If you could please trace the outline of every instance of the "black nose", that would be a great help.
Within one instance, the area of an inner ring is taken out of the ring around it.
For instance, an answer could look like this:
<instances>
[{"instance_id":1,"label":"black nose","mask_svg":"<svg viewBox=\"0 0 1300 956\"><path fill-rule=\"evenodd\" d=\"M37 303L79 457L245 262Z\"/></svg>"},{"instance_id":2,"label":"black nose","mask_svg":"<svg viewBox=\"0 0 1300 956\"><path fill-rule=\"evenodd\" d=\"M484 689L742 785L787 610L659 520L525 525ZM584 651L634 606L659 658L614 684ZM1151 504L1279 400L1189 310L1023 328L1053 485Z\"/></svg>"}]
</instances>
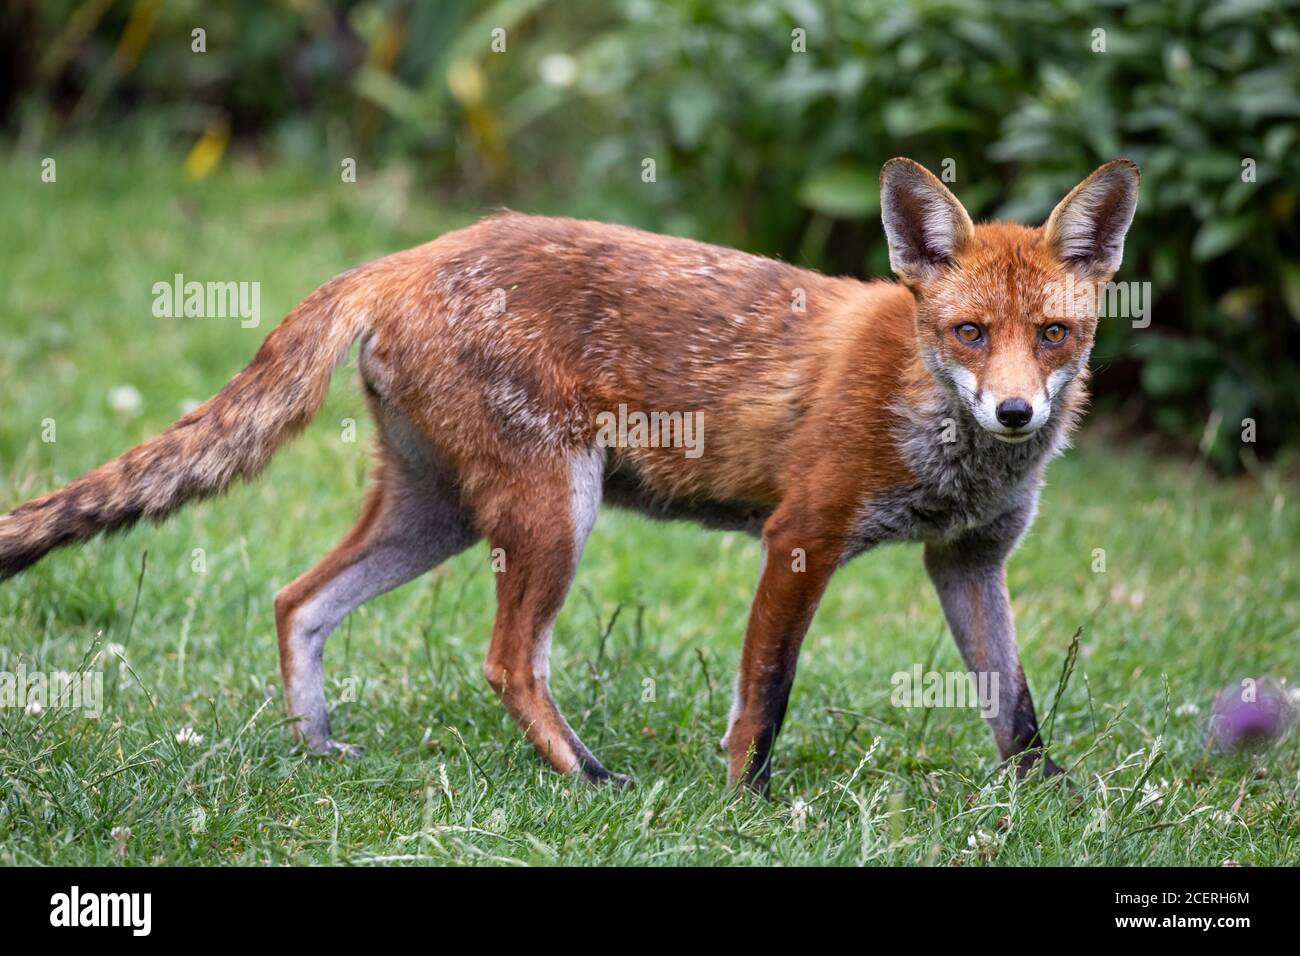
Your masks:
<instances>
[{"instance_id":1,"label":"black nose","mask_svg":"<svg viewBox=\"0 0 1300 956\"><path fill-rule=\"evenodd\" d=\"M1002 425L1012 428L1019 428L1029 423L1033 414L1032 409L1028 402L1019 398L1012 398L1003 401L997 406L996 417Z\"/></svg>"}]
</instances>

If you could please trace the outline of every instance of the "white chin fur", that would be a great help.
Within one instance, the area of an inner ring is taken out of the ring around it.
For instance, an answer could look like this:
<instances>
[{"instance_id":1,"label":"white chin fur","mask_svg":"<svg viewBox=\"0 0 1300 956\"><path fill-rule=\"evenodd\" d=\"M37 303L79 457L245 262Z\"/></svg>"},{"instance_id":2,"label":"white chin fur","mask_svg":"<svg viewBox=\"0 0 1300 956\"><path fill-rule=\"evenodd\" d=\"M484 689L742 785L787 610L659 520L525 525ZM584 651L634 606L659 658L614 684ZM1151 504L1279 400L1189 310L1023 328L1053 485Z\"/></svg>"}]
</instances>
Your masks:
<instances>
[{"instance_id":1,"label":"white chin fur","mask_svg":"<svg viewBox=\"0 0 1300 956\"><path fill-rule=\"evenodd\" d=\"M1004 434L989 430L989 434L996 439L1005 443L1012 444L1017 444L1022 443L1034 436L1035 432L1029 432L1018 434Z\"/></svg>"},{"instance_id":2,"label":"white chin fur","mask_svg":"<svg viewBox=\"0 0 1300 956\"><path fill-rule=\"evenodd\" d=\"M1037 396L1034 404L1034 413L1029 430L1017 433L1004 433L1002 424L997 421L995 399L988 393L978 391L975 376L963 368L955 367L948 370L957 389L977 423L989 434L1000 441L1010 444L1020 444L1031 438L1051 414L1050 400L1047 395Z\"/></svg>"}]
</instances>

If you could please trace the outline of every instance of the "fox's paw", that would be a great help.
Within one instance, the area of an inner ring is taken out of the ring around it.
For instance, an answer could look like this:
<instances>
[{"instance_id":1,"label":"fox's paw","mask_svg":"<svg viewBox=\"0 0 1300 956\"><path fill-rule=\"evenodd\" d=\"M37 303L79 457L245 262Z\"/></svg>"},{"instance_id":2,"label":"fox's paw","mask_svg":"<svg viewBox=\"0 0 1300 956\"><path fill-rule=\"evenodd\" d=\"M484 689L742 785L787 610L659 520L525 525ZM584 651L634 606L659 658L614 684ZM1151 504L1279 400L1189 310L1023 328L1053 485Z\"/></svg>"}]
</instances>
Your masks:
<instances>
[{"instance_id":1,"label":"fox's paw","mask_svg":"<svg viewBox=\"0 0 1300 956\"><path fill-rule=\"evenodd\" d=\"M362 748L334 740L328 739L322 743L312 745L311 749L313 753L319 756L340 759L359 759L363 754Z\"/></svg>"},{"instance_id":2,"label":"fox's paw","mask_svg":"<svg viewBox=\"0 0 1300 956\"><path fill-rule=\"evenodd\" d=\"M616 773L609 771L597 763L595 766L589 766L579 769L578 778L589 785L607 786L619 791L630 789L633 785L633 779L627 775Z\"/></svg>"}]
</instances>

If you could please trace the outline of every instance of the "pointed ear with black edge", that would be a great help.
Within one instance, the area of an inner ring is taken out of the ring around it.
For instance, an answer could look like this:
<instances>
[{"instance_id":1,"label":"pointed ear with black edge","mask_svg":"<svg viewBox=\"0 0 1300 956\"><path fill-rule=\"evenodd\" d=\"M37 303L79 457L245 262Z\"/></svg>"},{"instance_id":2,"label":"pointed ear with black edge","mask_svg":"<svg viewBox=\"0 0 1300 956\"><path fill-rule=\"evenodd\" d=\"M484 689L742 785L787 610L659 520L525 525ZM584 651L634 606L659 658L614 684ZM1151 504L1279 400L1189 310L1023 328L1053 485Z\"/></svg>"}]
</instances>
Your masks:
<instances>
[{"instance_id":1,"label":"pointed ear with black edge","mask_svg":"<svg viewBox=\"0 0 1300 956\"><path fill-rule=\"evenodd\" d=\"M1121 265L1125 237L1132 221L1137 203L1140 175L1137 165L1125 158L1105 163L1080 183L1056 206L1043 228L1046 242L1064 264L1079 277L1101 282L1109 281Z\"/></svg>"},{"instance_id":2,"label":"pointed ear with black edge","mask_svg":"<svg viewBox=\"0 0 1300 956\"><path fill-rule=\"evenodd\" d=\"M885 163L881 172L881 200L882 220L888 243L891 269L908 286L923 284L932 280L945 268L952 265L957 255L973 239L974 227L965 209L941 181L918 163L906 158L894 158Z\"/></svg>"}]
</instances>

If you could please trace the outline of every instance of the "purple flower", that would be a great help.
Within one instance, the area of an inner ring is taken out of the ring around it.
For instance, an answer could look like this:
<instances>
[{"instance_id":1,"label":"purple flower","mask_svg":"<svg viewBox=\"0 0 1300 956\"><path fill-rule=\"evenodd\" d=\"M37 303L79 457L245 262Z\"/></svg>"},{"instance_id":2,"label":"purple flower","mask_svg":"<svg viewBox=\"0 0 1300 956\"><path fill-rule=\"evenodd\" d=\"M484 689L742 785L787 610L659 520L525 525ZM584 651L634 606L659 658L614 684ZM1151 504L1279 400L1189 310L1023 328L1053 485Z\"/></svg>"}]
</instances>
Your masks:
<instances>
[{"instance_id":1,"label":"purple flower","mask_svg":"<svg viewBox=\"0 0 1300 956\"><path fill-rule=\"evenodd\" d=\"M1238 750L1266 746L1279 740L1288 730L1293 717L1292 707L1286 689L1274 679L1265 677L1243 679L1225 688L1216 698L1209 724L1209 744L1221 750Z\"/></svg>"}]
</instances>

